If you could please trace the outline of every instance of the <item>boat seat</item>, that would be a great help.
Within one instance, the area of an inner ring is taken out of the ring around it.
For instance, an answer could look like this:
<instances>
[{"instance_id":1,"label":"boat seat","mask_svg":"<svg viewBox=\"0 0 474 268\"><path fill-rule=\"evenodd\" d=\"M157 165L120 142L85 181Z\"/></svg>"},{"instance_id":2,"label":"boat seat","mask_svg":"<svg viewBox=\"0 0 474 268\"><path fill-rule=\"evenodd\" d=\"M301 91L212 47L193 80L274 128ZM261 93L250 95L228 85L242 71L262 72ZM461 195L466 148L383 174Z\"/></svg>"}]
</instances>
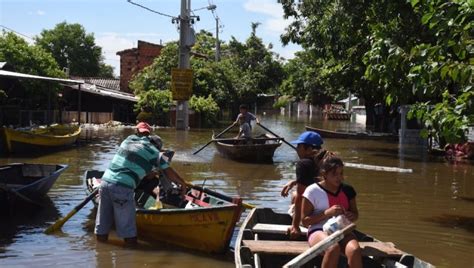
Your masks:
<instances>
[{"instance_id":1,"label":"boat seat","mask_svg":"<svg viewBox=\"0 0 474 268\"><path fill-rule=\"evenodd\" d=\"M287 241L265 240L243 240L243 245L247 247L254 253L270 254L283 255L299 255L305 251L310 247L306 241ZM361 246L363 256L386 257L399 257L406 253L396 248L394 244L390 242L359 242L360 248Z\"/></svg>"},{"instance_id":2,"label":"boat seat","mask_svg":"<svg viewBox=\"0 0 474 268\"><path fill-rule=\"evenodd\" d=\"M271 224L267 224L257 223L251 230L255 233L260 233L279 234L286 235L288 229L291 225ZM302 233L302 235L306 235L307 233L307 228L301 226L300 229Z\"/></svg>"}]
</instances>

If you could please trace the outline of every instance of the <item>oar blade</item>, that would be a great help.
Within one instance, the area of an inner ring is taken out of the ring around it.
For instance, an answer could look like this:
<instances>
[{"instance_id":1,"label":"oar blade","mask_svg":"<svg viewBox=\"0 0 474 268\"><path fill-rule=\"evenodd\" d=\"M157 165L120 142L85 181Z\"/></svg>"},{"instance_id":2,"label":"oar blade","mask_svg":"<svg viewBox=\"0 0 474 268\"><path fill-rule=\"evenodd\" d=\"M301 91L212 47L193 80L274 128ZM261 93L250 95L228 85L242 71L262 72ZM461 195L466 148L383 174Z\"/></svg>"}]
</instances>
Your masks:
<instances>
[{"instance_id":1,"label":"oar blade","mask_svg":"<svg viewBox=\"0 0 474 268\"><path fill-rule=\"evenodd\" d=\"M67 220L77 213L77 211L78 210L74 209L70 212L64 217L55 222L55 223L47 228L44 232L46 234L51 234L55 232L60 230Z\"/></svg>"}]
</instances>

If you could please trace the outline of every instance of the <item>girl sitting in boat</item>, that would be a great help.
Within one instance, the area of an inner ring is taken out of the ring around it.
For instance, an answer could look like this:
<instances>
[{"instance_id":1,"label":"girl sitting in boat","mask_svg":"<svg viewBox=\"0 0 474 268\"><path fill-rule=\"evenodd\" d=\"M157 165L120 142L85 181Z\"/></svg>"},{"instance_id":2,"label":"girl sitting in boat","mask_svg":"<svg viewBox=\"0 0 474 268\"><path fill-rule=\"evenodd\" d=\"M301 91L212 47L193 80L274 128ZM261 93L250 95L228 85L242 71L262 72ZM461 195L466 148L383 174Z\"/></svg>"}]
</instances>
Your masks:
<instances>
[{"instance_id":1,"label":"girl sitting in boat","mask_svg":"<svg viewBox=\"0 0 474 268\"><path fill-rule=\"evenodd\" d=\"M343 179L343 163L341 159L335 156L326 159L323 163L321 169L322 180L307 187L303 195L302 210L302 222L304 226L308 226L308 241L311 247L328 236L323 230L323 225L327 222L329 218L340 215L344 215L349 220L353 222L357 220L358 216L358 211L356 203L356 193L352 186L342 183ZM353 233L348 233L339 243L332 246L325 251L322 263L322 267L337 267L341 252L344 253L348 260L349 267L353 268L358 267L362 267L361 249Z\"/></svg>"}]
</instances>

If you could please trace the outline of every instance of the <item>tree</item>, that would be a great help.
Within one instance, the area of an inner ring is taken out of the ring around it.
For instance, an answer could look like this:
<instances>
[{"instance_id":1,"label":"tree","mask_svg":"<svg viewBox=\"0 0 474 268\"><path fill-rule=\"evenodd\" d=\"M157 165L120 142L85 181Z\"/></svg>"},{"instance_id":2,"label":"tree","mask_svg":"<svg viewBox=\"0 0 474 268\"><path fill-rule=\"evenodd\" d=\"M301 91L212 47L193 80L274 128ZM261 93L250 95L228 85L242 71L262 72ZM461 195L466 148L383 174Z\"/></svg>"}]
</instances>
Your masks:
<instances>
[{"instance_id":1,"label":"tree","mask_svg":"<svg viewBox=\"0 0 474 268\"><path fill-rule=\"evenodd\" d=\"M77 76L92 77L102 75L109 77L113 76L113 67L103 64L102 49L95 44L95 39L93 34L87 34L81 24L69 24L65 21L56 25L54 29L50 30L43 30L39 36L35 37L36 44L52 54L61 68L69 68L70 75Z\"/></svg>"},{"instance_id":2,"label":"tree","mask_svg":"<svg viewBox=\"0 0 474 268\"><path fill-rule=\"evenodd\" d=\"M411 114L424 121L426 129L425 135L432 134L441 145L466 141L467 128L474 125L474 92L473 88L474 58L474 24L472 19L474 15L473 1L463 0L449 2L430 0L424 1L412 0L411 3L416 13L420 15L422 24L429 28L429 32L433 38L427 42L419 42L410 50L411 67L407 76L412 84L414 92L441 96L441 100L437 99L419 103L412 109Z\"/></svg>"},{"instance_id":3,"label":"tree","mask_svg":"<svg viewBox=\"0 0 474 268\"><path fill-rule=\"evenodd\" d=\"M281 0L286 18L294 18L293 22L288 26L287 30L281 37L283 44L293 42L301 45L308 54L308 64L311 68L314 75L311 80L319 80L318 84L324 89L326 94L334 98L345 96L350 92L357 96L365 99L367 115L367 126L374 126L374 104L384 100L384 93L382 89L376 87L374 83L364 78L365 68L363 57L370 46L367 38L370 32L369 22L371 6L377 3L370 1L333 1L329 0L315 1L307 1Z\"/></svg>"},{"instance_id":4,"label":"tree","mask_svg":"<svg viewBox=\"0 0 474 268\"><path fill-rule=\"evenodd\" d=\"M3 31L0 37L0 61L6 62L18 72L34 75L45 76L60 78L65 78L65 74L60 70L58 65L50 53L39 47L34 45L30 45L23 39L13 33L7 33ZM21 91L16 90L8 91L4 88L6 95L9 97L7 101L26 106L30 108L46 108L48 97L53 103L56 98L60 86L56 83L27 79L22 79L19 83L25 91Z\"/></svg>"},{"instance_id":5,"label":"tree","mask_svg":"<svg viewBox=\"0 0 474 268\"><path fill-rule=\"evenodd\" d=\"M199 104L209 104L216 103L221 107L237 106L242 102L254 102L258 93L272 93L277 92L280 82L284 74L281 64L257 36L255 32L257 24L255 24L251 35L244 45L233 38L230 44L222 44L221 48L223 52L222 61L214 62L214 52L215 40L210 32L202 31L196 35L196 43L193 47L192 55L190 64L193 71L193 100L190 104L197 104L196 109L203 113L205 120L211 122L215 117L214 110L200 109ZM178 42L170 42L163 48L159 57L154 60L153 64L147 67L135 76L130 85L136 94L153 90L171 90L171 69L177 67L178 59Z\"/></svg>"}]
</instances>

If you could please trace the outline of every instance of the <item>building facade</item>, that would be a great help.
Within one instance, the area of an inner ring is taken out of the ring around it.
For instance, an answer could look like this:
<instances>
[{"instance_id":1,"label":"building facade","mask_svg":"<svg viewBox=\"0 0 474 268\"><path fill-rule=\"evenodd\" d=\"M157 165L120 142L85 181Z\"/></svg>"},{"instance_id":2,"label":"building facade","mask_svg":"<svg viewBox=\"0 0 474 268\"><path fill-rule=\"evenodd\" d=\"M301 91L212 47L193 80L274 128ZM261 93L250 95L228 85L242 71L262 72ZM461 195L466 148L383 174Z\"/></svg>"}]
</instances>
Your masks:
<instances>
[{"instance_id":1,"label":"building facade","mask_svg":"<svg viewBox=\"0 0 474 268\"><path fill-rule=\"evenodd\" d=\"M154 59L160 55L163 47L162 45L155 44L139 40L137 48L132 48L117 52L116 54L120 56L120 90L126 92L132 92L128 85L133 76L144 68L152 64Z\"/></svg>"}]
</instances>

